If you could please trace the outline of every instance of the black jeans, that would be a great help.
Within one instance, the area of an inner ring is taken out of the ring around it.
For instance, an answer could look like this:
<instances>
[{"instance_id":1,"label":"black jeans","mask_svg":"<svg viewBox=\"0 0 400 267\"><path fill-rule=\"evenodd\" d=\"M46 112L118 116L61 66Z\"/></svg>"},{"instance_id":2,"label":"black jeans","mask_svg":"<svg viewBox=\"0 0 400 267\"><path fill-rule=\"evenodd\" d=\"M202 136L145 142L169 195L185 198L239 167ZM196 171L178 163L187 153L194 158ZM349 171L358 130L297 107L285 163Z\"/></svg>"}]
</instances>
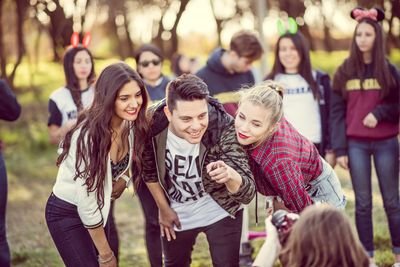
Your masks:
<instances>
[{"instance_id":1,"label":"black jeans","mask_svg":"<svg viewBox=\"0 0 400 267\"><path fill-rule=\"evenodd\" d=\"M7 176L5 164L0 150L0 267L6 267L10 266L10 252L7 240L6 231L6 215L7 193Z\"/></svg>"},{"instance_id":2,"label":"black jeans","mask_svg":"<svg viewBox=\"0 0 400 267\"><path fill-rule=\"evenodd\" d=\"M191 262L191 254L197 237L199 233L204 232L207 238L208 243L213 265L215 267L239 267L239 254L242 224L243 210L239 210L236 214L236 218L227 217L215 223L205 227L201 227L185 231L177 231L175 240L168 241L165 237L162 240L163 247L165 255L165 267L189 267Z\"/></svg>"},{"instance_id":3,"label":"black jeans","mask_svg":"<svg viewBox=\"0 0 400 267\"><path fill-rule=\"evenodd\" d=\"M49 231L59 253L64 263L68 267L97 267L99 266L97 258L98 253L88 231L83 225L77 211L77 207L58 198L52 193L47 201L46 210L46 220ZM116 227L114 221L113 214L114 204L112 203L111 208L105 229L104 228L110 246L116 257L118 257L119 241Z\"/></svg>"},{"instance_id":4,"label":"black jeans","mask_svg":"<svg viewBox=\"0 0 400 267\"><path fill-rule=\"evenodd\" d=\"M161 236L159 223L158 218L158 208L156 204L154 199L145 183L141 183L137 191L137 194L141 203L142 208L145 220L145 234L146 246L149 259L151 267L162 267L162 255Z\"/></svg>"}]
</instances>

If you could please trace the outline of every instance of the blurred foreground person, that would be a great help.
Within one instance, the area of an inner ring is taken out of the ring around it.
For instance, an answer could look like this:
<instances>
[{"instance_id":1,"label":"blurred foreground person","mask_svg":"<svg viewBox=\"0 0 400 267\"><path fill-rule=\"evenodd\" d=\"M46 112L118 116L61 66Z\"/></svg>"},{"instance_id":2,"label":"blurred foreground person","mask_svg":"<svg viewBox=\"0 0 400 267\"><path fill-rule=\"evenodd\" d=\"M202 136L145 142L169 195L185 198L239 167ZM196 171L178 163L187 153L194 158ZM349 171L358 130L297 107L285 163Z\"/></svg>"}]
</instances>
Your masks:
<instances>
[{"instance_id":1,"label":"blurred foreground person","mask_svg":"<svg viewBox=\"0 0 400 267\"><path fill-rule=\"evenodd\" d=\"M3 157L2 151L3 145L0 139L0 267L10 267L10 252L7 240L6 229L6 215L7 195L8 191L7 184L7 175L5 163ZM14 94L7 84L2 80L0 80L0 119L8 121L15 121L19 117L21 112L21 108Z\"/></svg>"},{"instance_id":2,"label":"blurred foreground person","mask_svg":"<svg viewBox=\"0 0 400 267\"><path fill-rule=\"evenodd\" d=\"M357 236L353 230L349 219L343 211L328 205L327 204L309 206L301 213L299 218L294 224L288 234L287 241L282 249L278 237L278 233L277 229L271 222L271 217L266 218L266 239L259 252L253 264L254 267L273 267L275 262L279 254L283 267L343 267L366 267L370 266L368 256L359 241Z\"/></svg>"}]
</instances>

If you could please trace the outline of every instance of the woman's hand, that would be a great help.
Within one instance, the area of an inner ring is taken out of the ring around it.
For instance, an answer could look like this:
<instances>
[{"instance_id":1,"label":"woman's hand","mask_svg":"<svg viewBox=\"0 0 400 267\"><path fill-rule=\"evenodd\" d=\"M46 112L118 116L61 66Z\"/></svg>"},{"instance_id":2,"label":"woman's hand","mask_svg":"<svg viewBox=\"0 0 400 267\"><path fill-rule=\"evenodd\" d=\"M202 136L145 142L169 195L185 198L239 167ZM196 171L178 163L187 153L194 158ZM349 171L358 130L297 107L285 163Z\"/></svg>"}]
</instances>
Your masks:
<instances>
[{"instance_id":1,"label":"woman's hand","mask_svg":"<svg viewBox=\"0 0 400 267\"><path fill-rule=\"evenodd\" d=\"M99 267L117 267L117 261L115 256L113 252L112 251L106 254L100 254L98 257Z\"/></svg>"},{"instance_id":2,"label":"woman's hand","mask_svg":"<svg viewBox=\"0 0 400 267\"><path fill-rule=\"evenodd\" d=\"M339 156L341 157L337 157L336 160L338 165L344 169L346 170L350 169L348 167L348 156Z\"/></svg>"},{"instance_id":3,"label":"woman's hand","mask_svg":"<svg viewBox=\"0 0 400 267\"><path fill-rule=\"evenodd\" d=\"M271 220L272 216L268 216L265 221L266 237L265 241L260 249L258 254L252 266L255 267L272 267L279 254L281 249L281 245L279 241L278 233L276 227L272 224Z\"/></svg>"},{"instance_id":4,"label":"woman's hand","mask_svg":"<svg viewBox=\"0 0 400 267\"><path fill-rule=\"evenodd\" d=\"M371 113L368 113L366 117L363 120L363 125L366 127L371 128L375 128L378 123L377 119L376 118L373 114L373 113L369 112Z\"/></svg>"}]
</instances>

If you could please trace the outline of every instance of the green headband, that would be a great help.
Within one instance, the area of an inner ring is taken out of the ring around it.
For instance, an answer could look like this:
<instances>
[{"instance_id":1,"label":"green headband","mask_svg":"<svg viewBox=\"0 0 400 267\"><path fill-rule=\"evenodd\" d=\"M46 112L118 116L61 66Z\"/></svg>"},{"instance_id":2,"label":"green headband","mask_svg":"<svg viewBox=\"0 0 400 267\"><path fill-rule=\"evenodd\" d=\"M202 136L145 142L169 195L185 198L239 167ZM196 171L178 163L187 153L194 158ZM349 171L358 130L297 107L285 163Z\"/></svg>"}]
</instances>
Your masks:
<instances>
[{"instance_id":1,"label":"green headband","mask_svg":"<svg viewBox=\"0 0 400 267\"><path fill-rule=\"evenodd\" d=\"M280 19L278 19L277 23L277 27L279 35L281 36L287 33L289 33L293 34L297 33L298 29L297 23L293 17L289 17L286 23L285 23Z\"/></svg>"}]
</instances>

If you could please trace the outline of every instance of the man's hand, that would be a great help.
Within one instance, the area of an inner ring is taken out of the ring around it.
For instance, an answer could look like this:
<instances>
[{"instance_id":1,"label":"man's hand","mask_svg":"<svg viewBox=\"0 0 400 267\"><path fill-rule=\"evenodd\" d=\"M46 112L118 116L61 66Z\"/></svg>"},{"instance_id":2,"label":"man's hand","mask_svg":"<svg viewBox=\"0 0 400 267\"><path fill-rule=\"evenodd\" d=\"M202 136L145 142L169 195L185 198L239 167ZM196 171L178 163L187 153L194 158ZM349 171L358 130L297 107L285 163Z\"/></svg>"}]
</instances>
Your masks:
<instances>
[{"instance_id":1,"label":"man's hand","mask_svg":"<svg viewBox=\"0 0 400 267\"><path fill-rule=\"evenodd\" d=\"M368 113L366 117L363 120L363 125L366 127L371 128L375 128L378 123L377 119L376 118L373 114L373 113L369 112L371 113Z\"/></svg>"},{"instance_id":2,"label":"man's hand","mask_svg":"<svg viewBox=\"0 0 400 267\"><path fill-rule=\"evenodd\" d=\"M116 181L113 181L113 185L112 190L111 199L114 200L118 199L124 191L126 187L126 181L123 179L121 178Z\"/></svg>"},{"instance_id":3,"label":"man's hand","mask_svg":"<svg viewBox=\"0 0 400 267\"><path fill-rule=\"evenodd\" d=\"M182 228L178 217L176 213L172 208L168 207L169 208L159 209L159 220L161 232L161 237L166 237L168 241L171 241L171 239L176 239L176 235L174 230L174 226L175 224L178 229Z\"/></svg>"},{"instance_id":4,"label":"man's hand","mask_svg":"<svg viewBox=\"0 0 400 267\"><path fill-rule=\"evenodd\" d=\"M219 160L219 161L209 163L206 167L207 172L210 176L212 180L220 184L225 184L230 192L233 193L237 192L242 182L242 179L240 175L232 168L223 161Z\"/></svg>"},{"instance_id":5,"label":"man's hand","mask_svg":"<svg viewBox=\"0 0 400 267\"><path fill-rule=\"evenodd\" d=\"M336 160L338 165L344 169L346 170L350 169L348 167L348 156L340 156L339 158L338 156Z\"/></svg>"}]
</instances>

